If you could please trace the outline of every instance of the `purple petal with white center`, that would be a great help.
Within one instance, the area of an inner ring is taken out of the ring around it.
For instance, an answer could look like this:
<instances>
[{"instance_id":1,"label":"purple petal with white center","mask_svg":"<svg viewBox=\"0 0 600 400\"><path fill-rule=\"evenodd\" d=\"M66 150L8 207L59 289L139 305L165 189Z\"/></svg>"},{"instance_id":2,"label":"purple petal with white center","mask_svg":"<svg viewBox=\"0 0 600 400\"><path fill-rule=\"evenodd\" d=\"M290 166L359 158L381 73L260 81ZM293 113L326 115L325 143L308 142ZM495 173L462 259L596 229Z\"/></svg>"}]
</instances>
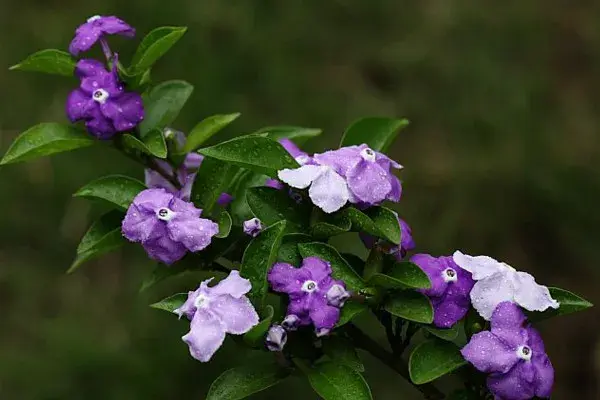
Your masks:
<instances>
[{"instance_id":1,"label":"purple petal with white center","mask_svg":"<svg viewBox=\"0 0 600 400\"><path fill-rule=\"evenodd\" d=\"M189 333L182 337L183 341L188 344L191 356L202 362L206 362L210 360L213 355L223 343L225 336L225 328L219 319L204 310L198 310L191 322Z\"/></svg>"},{"instance_id":2,"label":"purple petal with white center","mask_svg":"<svg viewBox=\"0 0 600 400\"><path fill-rule=\"evenodd\" d=\"M428 254L415 254L410 259L410 261L418 266L428 277L431 283L431 288L418 290L422 293L430 297L438 297L443 295L446 291L448 285L443 278L442 274L445 268L445 264L441 263L438 259Z\"/></svg>"},{"instance_id":3,"label":"purple petal with white center","mask_svg":"<svg viewBox=\"0 0 600 400\"><path fill-rule=\"evenodd\" d=\"M372 204L377 204L383 201L390 192L392 188L387 172L380 167L377 163L362 160L349 170L346 176L348 186L356 198L365 203Z\"/></svg>"},{"instance_id":4,"label":"purple petal with white center","mask_svg":"<svg viewBox=\"0 0 600 400\"><path fill-rule=\"evenodd\" d=\"M320 174L312 183L309 190L309 196L314 204L326 213L332 213L343 207L347 202L350 196L348 187L344 178L339 175L331 168L328 168ZM311 167L311 165L305 165L299 169Z\"/></svg>"},{"instance_id":5,"label":"purple petal with white center","mask_svg":"<svg viewBox=\"0 0 600 400\"><path fill-rule=\"evenodd\" d=\"M181 243L191 252L196 252L204 249L211 243L212 237L218 234L219 229L217 224L210 220L182 214L176 214L173 218L167 222L169 237L174 241Z\"/></svg>"},{"instance_id":6,"label":"purple petal with white center","mask_svg":"<svg viewBox=\"0 0 600 400\"><path fill-rule=\"evenodd\" d=\"M211 298L207 306L209 310L217 316L220 320L227 333L239 335L247 332L259 322L259 317L250 301L245 295L237 298L227 294L228 295L221 295L215 298Z\"/></svg>"},{"instance_id":7,"label":"purple petal with white center","mask_svg":"<svg viewBox=\"0 0 600 400\"><path fill-rule=\"evenodd\" d=\"M309 186L312 182L326 171L329 169L313 165L306 165L296 169L285 169L278 172L278 176L280 180L288 184L289 186L300 189L303 189Z\"/></svg>"},{"instance_id":8,"label":"purple petal with white center","mask_svg":"<svg viewBox=\"0 0 600 400\"><path fill-rule=\"evenodd\" d=\"M494 311L499 304L506 301L512 301L514 294L514 284L511 274L507 275L499 273L490 277L476 282L470 294L472 304L475 309L485 320L490 320Z\"/></svg>"},{"instance_id":9,"label":"purple petal with white center","mask_svg":"<svg viewBox=\"0 0 600 400\"><path fill-rule=\"evenodd\" d=\"M457 250L453 255L453 259L455 263L465 270L471 273L474 280L479 280L487 278L497 273L506 271L506 266L491 257L485 256L469 256Z\"/></svg>"},{"instance_id":10,"label":"purple petal with white center","mask_svg":"<svg viewBox=\"0 0 600 400\"><path fill-rule=\"evenodd\" d=\"M301 289L304 282L307 280L312 279L310 273L305 269L296 268L289 264L279 262L281 263L275 263L268 273L268 280L273 290L277 292L282 292L291 295L296 295L300 296L304 293Z\"/></svg>"},{"instance_id":11,"label":"purple petal with white center","mask_svg":"<svg viewBox=\"0 0 600 400\"><path fill-rule=\"evenodd\" d=\"M232 270L228 276L228 277L222 280L216 285L208 289L208 293L212 296L229 295L235 298L240 298L251 290L251 284L249 280L241 277L238 270Z\"/></svg>"},{"instance_id":12,"label":"purple petal with white center","mask_svg":"<svg viewBox=\"0 0 600 400\"><path fill-rule=\"evenodd\" d=\"M472 336L470 341L461 349L461 353L466 360L475 366L479 371L487 373L506 373L520 360L517 355L515 349L510 348L497 337L489 331L483 331Z\"/></svg>"},{"instance_id":13,"label":"purple petal with white center","mask_svg":"<svg viewBox=\"0 0 600 400\"><path fill-rule=\"evenodd\" d=\"M488 377L487 381L487 385L491 392L498 398L504 400L527 400L535 397L535 391L533 381L535 374L533 366L527 362L518 362L511 370L504 374L493 374Z\"/></svg>"},{"instance_id":14,"label":"purple petal with white center","mask_svg":"<svg viewBox=\"0 0 600 400\"><path fill-rule=\"evenodd\" d=\"M517 272L515 277L516 289L514 299L517 304L530 311L544 311L549 308L553 308L555 309L559 307L559 303L551 297L550 293L547 287L536 283L534 278L530 274L523 272Z\"/></svg>"}]
</instances>

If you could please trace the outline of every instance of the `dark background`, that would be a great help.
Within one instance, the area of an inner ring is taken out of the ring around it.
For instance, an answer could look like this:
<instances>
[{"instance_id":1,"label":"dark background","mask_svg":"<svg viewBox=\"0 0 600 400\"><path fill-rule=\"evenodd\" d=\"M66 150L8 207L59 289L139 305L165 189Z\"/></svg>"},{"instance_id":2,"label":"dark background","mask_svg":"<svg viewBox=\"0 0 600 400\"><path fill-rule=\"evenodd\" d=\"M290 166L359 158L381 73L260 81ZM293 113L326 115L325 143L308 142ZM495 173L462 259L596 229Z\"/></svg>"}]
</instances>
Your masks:
<instances>
[{"instance_id":1,"label":"dark background","mask_svg":"<svg viewBox=\"0 0 600 400\"><path fill-rule=\"evenodd\" d=\"M247 133L266 125L291 124L324 128L325 135L307 146L312 151L335 146L344 128L359 116L374 115L408 117L412 123L395 144L390 154L403 165L404 197L397 208L411 224L420 251L449 255L456 247L472 254L488 254L536 275L540 283L567 288L599 304L598 265L600 114L600 3L596 1L338 0L245 0L131 1L0 0L0 148L3 152L19 132L41 121L64 121L64 97L77 83L72 79L8 71L7 67L42 48L67 48L75 27L93 14L117 14L138 28L138 40L156 25L188 25L187 35L152 72L155 80L186 79L197 87L175 126L186 131L206 115L240 111L243 116L228 129L227 134ZM211 381L240 355L232 342L207 366L193 360L180 339L187 327L169 315L146 307L161 293L138 294L138 287L153 265L136 245L91 263L72 275L65 275L78 242L96 211L84 200L71 198L71 193L91 179L107 173L129 173L141 178L141 170L116 154L97 147L0 169L0 399L202 399ZM597 399L600 359L598 311L594 310L546 322L540 327L557 373L555 399ZM376 399L417 399L417 393L365 354L369 379ZM258 395L256 399L316 399L306 382L298 378ZM136 43L115 37L111 42L126 63Z\"/></svg>"}]
</instances>

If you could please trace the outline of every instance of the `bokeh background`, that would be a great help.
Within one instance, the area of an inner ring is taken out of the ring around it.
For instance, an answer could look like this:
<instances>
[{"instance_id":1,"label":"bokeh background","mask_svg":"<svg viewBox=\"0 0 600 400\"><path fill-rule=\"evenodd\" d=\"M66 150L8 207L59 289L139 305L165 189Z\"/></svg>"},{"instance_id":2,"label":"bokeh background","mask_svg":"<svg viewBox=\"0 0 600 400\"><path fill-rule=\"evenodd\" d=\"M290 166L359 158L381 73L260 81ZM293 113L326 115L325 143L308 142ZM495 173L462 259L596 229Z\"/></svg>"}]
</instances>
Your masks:
<instances>
[{"instance_id":1,"label":"bokeh background","mask_svg":"<svg viewBox=\"0 0 600 400\"><path fill-rule=\"evenodd\" d=\"M33 51L45 48L67 48L75 27L93 14L117 14L138 28L138 39L156 25L187 25L190 29L182 41L152 70L155 81L178 78L194 83L196 90L175 125L185 131L207 115L240 111L242 115L225 134L248 133L265 125L290 124L323 128L326 134L308 144L308 151L335 146L344 128L358 117L372 115L408 117L412 122L395 144L390 154L403 164L404 197L397 208L411 224L420 250L445 255L458 248L474 254L489 254L536 275L545 284L564 287L600 304L598 253L600 174L600 3L596 1L490 0L316 0L292 1L270 0L171 0L88 1L60 0L0 0L0 150L4 151L19 132L40 121L62 121L65 97L75 80L6 70ZM164 292L137 294L141 282L153 267L138 247L131 246L89 264L73 275L65 275L79 240L96 211L84 200L71 198L71 193L91 179L107 173L129 173L141 178L141 171L128 161L97 147L0 169L0 398L5 400L102 399L203 399L211 381L242 353L230 342L211 364L205 366L191 359L180 338L187 328L167 314L146 307ZM546 322L540 327L557 373L554 399L598 399L600 314L594 310ZM363 354L375 399L418 399L418 394L376 361ZM255 399L317 399L304 380L298 378L257 395ZM116 37L111 43L127 61L136 44Z\"/></svg>"}]
</instances>

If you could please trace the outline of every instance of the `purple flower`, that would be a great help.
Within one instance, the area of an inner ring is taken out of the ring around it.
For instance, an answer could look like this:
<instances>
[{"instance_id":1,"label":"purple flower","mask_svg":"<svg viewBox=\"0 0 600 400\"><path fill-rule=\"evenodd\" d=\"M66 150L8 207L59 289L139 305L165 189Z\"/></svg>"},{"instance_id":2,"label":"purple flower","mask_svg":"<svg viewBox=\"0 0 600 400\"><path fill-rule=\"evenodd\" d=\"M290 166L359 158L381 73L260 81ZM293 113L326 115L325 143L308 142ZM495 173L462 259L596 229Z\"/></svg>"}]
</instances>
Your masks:
<instances>
[{"instance_id":1,"label":"purple flower","mask_svg":"<svg viewBox=\"0 0 600 400\"><path fill-rule=\"evenodd\" d=\"M401 232L401 240L400 245L394 245L382 239L378 239L368 234L361 232L359 235L365 247L371 249L377 245L388 254L393 255L396 259L400 260L405 257L407 252L414 249L416 246L412 236L412 231L409 225L402 219L400 219L396 214Z\"/></svg>"},{"instance_id":2,"label":"purple flower","mask_svg":"<svg viewBox=\"0 0 600 400\"><path fill-rule=\"evenodd\" d=\"M122 224L122 233L128 240L141 243L151 258L166 264L171 264L183 257L187 251L196 252L206 248L211 242L211 238L218 233L218 225L210 220L200 218L201 210L196 208L193 204L182 200L163 189L148 189L139 193L134 199L127 212Z\"/></svg>"},{"instance_id":3,"label":"purple flower","mask_svg":"<svg viewBox=\"0 0 600 400\"><path fill-rule=\"evenodd\" d=\"M412 262L419 266L427 275L431 282L431 288L418 290L430 299L434 310L434 317L433 324L438 327L443 328L449 328L465 316L470 307L470 301L469 294L474 284L471 274L456 265L450 256L436 258L426 254L417 254L410 258Z\"/></svg>"},{"instance_id":4,"label":"purple flower","mask_svg":"<svg viewBox=\"0 0 600 400\"><path fill-rule=\"evenodd\" d=\"M508 400L526 400L534 397L549 398L551 394L554 380L554 369L545 351L543 342L538 332L529 325L525 326L525 316L521 310L516 304L509 302L501 302L493 313L491 320L491 330L478 333L472 336L471 340L461 351L464 358L476 367L479 371L489 374L487 380L487 386L497 399Z\"/></svg>"},{"instance_id":5,"label":"purple flower","mask_svg":"<svg viewBox=\"0 0 600 400\"><path fill-rule=\"evenodd\" d=\"M287 341L287 332L281 325L275 324L270 327L265 340L265 344L268 350L278 352L282 351Z\"/></svg>"},{"instance_id":6,"label":"purple flower","mask_svg":"<svg viewBox=\"0 0 600 400\"><path fill-rule=\"evenodd\" d=\"M258 236L258 235L263 229L263 227L261 221L257 218L252 218L252 219L244 221L243 224L243 232L248 235L254 237Z\"/></svg>"},{"instance_id":7,"label":"purple flower","mask_svg":"<svg viewBox=\"0 0 600 400\"><path fill-rule=\"evenodd\" d=\"M345 285L343 281L334 280L331 276L332 271L330 264L317 257L308 257L303 260L301 268L296 268L286 263L275 263L268 274L268 280L274 291L289 294L289 305L287 311L288 315L282 324L291 329L297 326L303 326L313 324L318 336L326 334L332 329L339 320L340 310L335 304L342 304L340 297L343 289L345 293Z\"/></svg>"},{"instance_id":8,"label":"purple flower","mask_svg":"<svg viewBox=\"0 0 600 400\"><path fill-rule=\"evenodd\" d=\"M268 179L267 179L264 185L267 187L270 187L275 189L280 190L284 188L284 186L280 181L275 179L270 178Z\"/></svg>"},{"instance_id":9,"label":"purple flower","mask_svg":"<svg viewBox=\"0 0 600 400\"><path fill-rule=\"evenodd\" d=\"M228 277L212 287L207 286L213 278L201 282L200 287L195 291L189 291L187 301L174 312L180 316L185 316L191 320L190 331L182 337L183 341L188 344L192 357L202 362L207 362L223 343L226 333L238 335L246 333L259 322L259 317L251 303L245 295L251 290L251 284L247 279L241 278L238 271L232 270Z\"/></svg>"},{"instance_id":10,"label":"purple flower","mask_svg":"<svg viewBox=\"0 0 600 400\"><path fill-rule=\"evenodd\" d=\"M111 35L116 34L128 37L135 37L135 29L120 19L114 16L101 16L97 15L89 18L84 24L79 26L76 30L75 36L69 46L69 52L75 56L82 52L89 50L97 41L102 39L106 35Z\"/></svg>"},{"instance_id":11,"label":"purple flower","mask_svg":"<svg viewBox=\"0 0 600 400\"><path fill-rule=\"evenodd\" d=\"M75 74L81 79L80 88L73 90L68 97L66 105L66 112L70 121L74 122L82 120L86 122L86 127L90 133L100 139L109 139L116 133L133 129L144 117L144 110L141 96L133 92L126 92L117 75L115 66L111 72L106 70L101 62L89 59L85 59L78 62L75 69Z\"/></svg>"},{"instance_id":12,"label":"purple flower","mask_svg":"<svg viewBox=\"0 0 600 400\"><path fill-rule=\"evenodd\" d=\"M310 162L311 158L308 154L301 150L294 142L287 138L282 138L277 141L286 149L286 150L300 165L304 165Z\"/></svg>"}]
</instances>

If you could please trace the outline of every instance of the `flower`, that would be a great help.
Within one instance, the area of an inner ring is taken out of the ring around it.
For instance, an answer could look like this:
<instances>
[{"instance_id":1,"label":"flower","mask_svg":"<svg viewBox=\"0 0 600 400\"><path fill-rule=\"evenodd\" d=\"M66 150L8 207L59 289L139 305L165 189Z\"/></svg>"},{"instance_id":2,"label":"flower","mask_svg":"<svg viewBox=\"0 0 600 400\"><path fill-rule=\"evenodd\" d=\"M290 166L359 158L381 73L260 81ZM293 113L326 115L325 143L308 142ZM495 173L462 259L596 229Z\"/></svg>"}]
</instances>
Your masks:
<instances>
[{"instance_id":1,"label":"flower","mask_svg":"<svg viewBox=\"0 0 600 400\"><path fill-rule=\"evenodd\" d=\"M190 331L181 338L189 347L191 356L202 362L207 362L223 343L226 333L238 335L246 333L259 322L259 316L245 294L251 290L250 282L240 276L238 271L232 270L228 277L212 287L207 286L213 278L203 281L197 290L189 292L186 302L174 312L180 316L185 316L191 321Z\"/></svg>"},{"instance_id":2,"label":"flower","mask_svg":"<svg viewBox=\"0 0 600 400\"><path fill-rule=\"evenodd\" d=\"M470 256L457 251L453 255L454 262L465 270L471 272L473 278L476 282L470 294L473 306L484 319L489 320L497 305L504 301L511 301L530 311L543 311L549 308L559 308L559 303L552 298L547 287L537 284L533 276L525 272L517 271L506 263L499 262L489 256Z\"/></svg>"},{"instance_id":3,"label":"flower","mask_svg":"<svg viewBox=\"0 0 600 400\"><path fill-rule=\"evenodd\" d=\"M257 218L253 218L243 222L243 232L248 235L254 237L258 236L258 235L263 229L263 227L261 221Z\"/></svg>"},{"instance_id":4,"label":"flower","mask_svg":"<svg viewBox=\"0 0 600 400\"><path fill-rule=\"evenodd\" d=\"M127 212L122 224L122 233L129 240L133 242L140 242L151 258L169 265L182 258L187 251L196 252L206 248L211 242L211 238L218 233L218 225L210 220L200 218L202 210L196 208L192 203L186 202L163 189L146 189L138 194L134 199Z\"/></svg>"},{"instance_id":5,"label":"flower","mask_svg":"<svg viewBox=\"0 0 600 400\"><path fill-rule=\"evenodd\" d=\"M115 16L101 16L97 15L87 19L85 23L79 26L76 30L75 36L69 46L69 51L72 55L77 56L81 52L89 50L97 41L102 39L106 35L111 35L116 34L127 37L131 37L135 36L135 29L120 19Z\"/></svg>"},{"instance_id":6,"label":"flower","mask_svg":"<svg viewBox=\"0 0 600 400\"><path fill-rule=\"evenodd\" d=\"M277 172L279 179L294 188L303 189L309 187L309 195L315 205L327 213L335 212L349 202L363 206L369 206L378 204L385 200L399 201L401 193L401 185L399 179L391 173L391 168L400 169L400 165L386 156L369 148L365 143L361 145L345 147L336 150L314 155L307 163L296 169L285 169Z\"/></svg>"},{"instance_id":7,"label":"flower","mask_svg":"<svg viewBox=\"0 0 600 400\"><path fill-rule=\"evenodd\" d=\"M492 314L491 323L491 331L484 331L473 335L470 341L461 351L463 357L481 371L488 374L487 385L490 390L498 399L509 400L525 400L535 397L546 398L550 397L554 380L554 369L545 351L543 342L538 332L530 326L524 326L525 317L522 311L513 302L501 302Z\"/></svg>"},{"instance_id":8,"label":"flower","mask_svg":"<svg viewBox=\"0 0 600 400\"><path fill-rule=\"evenodd\" d=\"M141 96L134 92L126 92L123 85L119 80L115 66L111 72L107 71L101 62L89 59L83 59L76 64L75 73L81 80L80 88L74 90L69 94L66 105L66 112L70 121L74 122L82 120L86 122L86 127L90 133L100 139L109 139L116 133L133 129L144 117L144 110Z\"/></svg>"},{"instance_id":9,"label":"flower","mask_svg":"<svg viewBox=\"0 0 600 400\"><path fill-rule=\"evenodd\" d=\"M275 263L268 274L268 280L274 291L288 294L290 300L287 311L288 315L281 325L292 330L297 326L314 325L317 335L321 336L329 332L339 320L342 293L345 288L344 282L331 278L332 269L329 263L317 257L307 257L302 261L302 266L298 268L286 263Z\"/></svg>"},{"instance_id":10,"label":"flower","mask_svg":"<svg viewBox=\"0 0 600 400\"><path fill-rule=\"evenodd\" d=\"M465 316L470 307L470 301L469 294L475 282L473 280L470 273L457 266L450 256L436 258L426 254L416 254L409 259L422 269L427 275L431 282L431 288L418 290L430 299L434 310L434 317L433 324L438 327L443 328L449 328Z\"/></svg>"},{"instance_id":11,"label":"flower","mask_svg":"<svg viewBox=\"0 0 600 400\"><path fill-rule=\"evenodd\" d=\"M416 246L415 242L412 236L412 231L409 225L402 219L400 219L396 214L401 232L401 241L399 245L395 245L381 239L377 239L370 235L362 232L358 234L366 248L371 249L377 245L387 253L393 255L398 261L405 257L408 251L413 250Z\"/></svg>"},{"instance_id":12,"label":"flower","mask_svg":"<svg viewBox=\"0 0 600 400\"><path fill-rule=\"evenodd\" d=\"M297 162L301 165L307 164L312 159L309 155L301 150L294 142L287 138L282 138L278 140L278 141L291 156L294 157Z\"/></svg>"},{"instance_id":13,"label":"flower","mask_svg":"<svg viewBox=\"0 0 600 400\"><path fill-rule=\"evenodd\" d=\"M265 340L265 344L268 350L278 352L282 351L287 341L287 332L281 325L275 324L270 327Z\"/></svg>"}]
</instances>

